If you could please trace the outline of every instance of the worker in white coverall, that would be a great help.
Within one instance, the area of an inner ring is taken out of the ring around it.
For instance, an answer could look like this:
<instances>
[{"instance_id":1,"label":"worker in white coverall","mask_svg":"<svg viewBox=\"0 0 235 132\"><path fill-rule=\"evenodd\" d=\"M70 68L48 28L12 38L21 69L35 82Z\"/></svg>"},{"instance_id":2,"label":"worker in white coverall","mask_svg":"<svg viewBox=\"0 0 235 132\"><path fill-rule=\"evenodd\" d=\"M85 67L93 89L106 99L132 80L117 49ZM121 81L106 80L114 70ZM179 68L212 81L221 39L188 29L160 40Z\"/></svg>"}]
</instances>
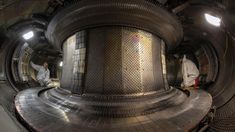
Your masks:
<instances>
[{"instance_id":1,"label":"worker in white coverall","mask_svg":"<svg viewBox=\"0 0 235 132\"><path fill-rule=\"evenodd\" d=\"M31 66L37 71L38 71L37 76L36 78L38 82L39 82L41 86L49 86L47 85L51 82L50 77L50 70L48 68L48 63L46 62L45 61L41 67L41 65L37 65L32 62L30 62Z\"/></svg>"},{"instance_id":2,"label":"worker in white coverall","mask_svg":"<svg viewBox=\"0 0 235 132\"><path fill-rule=\"evenodd\" d=\"M183 81L181 85L181 87L185 87L184 88L188 87L195 86L196 79L197 79L199 75L199 71L196 65L190 60L186 58L186 56L185 54L182 60L182 67Z\"/></svg>"}]
</instances>

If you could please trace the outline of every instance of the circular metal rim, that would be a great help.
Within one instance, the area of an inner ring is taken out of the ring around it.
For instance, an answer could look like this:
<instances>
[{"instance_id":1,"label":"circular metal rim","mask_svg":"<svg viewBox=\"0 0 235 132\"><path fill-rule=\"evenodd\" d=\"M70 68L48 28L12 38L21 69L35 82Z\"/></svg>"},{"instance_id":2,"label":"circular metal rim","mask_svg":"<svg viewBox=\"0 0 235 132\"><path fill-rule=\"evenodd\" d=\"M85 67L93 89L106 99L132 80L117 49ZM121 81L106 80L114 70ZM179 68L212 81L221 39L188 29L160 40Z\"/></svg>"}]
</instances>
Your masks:
<instances>
[{"instance_id":1,"label":"circular metal rim","mask_svg":"<svg viewBox=\"0 0 235 132\"><path fill-rule=\"evenodd\" d=\"M82 1L78 3L68 7L59 12L51 21L48 27L46 35L49 41L54 44L57 48L61 49L63 42L70 36L76 32L89 28L104 26L124 26L136 28L144 30L154 34L158 36L164 40L167 44L168 51L174 49L181 41L183 37L183 31L181 25L173 15L164 9L144 0L140 0L136 1L132 0L128 1L122 0L109 0L95 1L90 0L86 1Z\"/></svg>"},{"instance_id":2,"label":"circular metal rim","mask_svg":"<svg viewBox=\"0 0 235 132\"><path fill-rule=\"evenodd\" d=\"M99 116L89 115L89 117L83 115L81 111L74 112L67 108L65 108L60 105L45 103L43 99L38 95L42 92L47 91L51 89L35 88L33 89L29 89L21 92L16 96L15 103L17 112L30 127L37 131L48 131L49 129L55 131L71 131L75 130L88 131L121 131L126 131L140 129L144 127L148 127L150 131L162 130L167 131L185 131L193 129L209 111L212 103L212 98L207 92L200 90L194 90L190 91L190 96L181 105L177 105L151 114L136 116L137 117L115 118L108 118ZM64 100L62 103L66 104L67 100ZM73 95L68 96L67 94L68 99Z\"/></svg>"}]
</instances>

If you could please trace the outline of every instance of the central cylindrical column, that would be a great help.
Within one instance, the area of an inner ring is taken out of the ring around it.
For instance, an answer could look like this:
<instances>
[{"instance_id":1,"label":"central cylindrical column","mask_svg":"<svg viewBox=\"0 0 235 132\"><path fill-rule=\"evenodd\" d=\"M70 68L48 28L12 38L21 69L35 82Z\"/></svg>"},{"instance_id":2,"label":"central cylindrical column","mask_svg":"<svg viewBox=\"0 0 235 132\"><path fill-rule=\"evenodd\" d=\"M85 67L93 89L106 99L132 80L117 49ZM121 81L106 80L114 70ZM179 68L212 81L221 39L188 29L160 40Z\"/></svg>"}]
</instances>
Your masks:
<instances>
[{"instance_id":1,"label":"central cylindrical column","mask_svg":"<svg viewBox=\"0 0 235 132\"><path fill-rule=\"evenodd\" d=\"M64 64L61 85L61 87L71 91L74 93L85 94L119 95L128 94L145 94L158 91L166 88L163 74L164 60L162 60L162 56L164 56L163 48L165 44L156 36L150 33L133 28L121 27L102 27L98 28L84 30L76 33L70 37L65 41L63 46L64 56Z\"/></svg>"}]
</instances>

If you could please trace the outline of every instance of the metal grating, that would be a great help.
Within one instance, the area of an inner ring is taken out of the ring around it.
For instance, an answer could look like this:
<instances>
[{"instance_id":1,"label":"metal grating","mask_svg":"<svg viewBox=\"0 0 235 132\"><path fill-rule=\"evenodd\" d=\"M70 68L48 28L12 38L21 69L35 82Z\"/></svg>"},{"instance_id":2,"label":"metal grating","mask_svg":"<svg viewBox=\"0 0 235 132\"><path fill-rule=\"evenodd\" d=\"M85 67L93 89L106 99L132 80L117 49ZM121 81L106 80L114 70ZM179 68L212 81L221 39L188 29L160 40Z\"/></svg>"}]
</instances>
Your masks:
<instances>
[{"instance_id":1,"label":"metal grating","mask_svg":"<svg viewBox=\"0 0 235 132\"><path fill-rule=\"evenodd\" d=\"M104 34L104 30L96 29L91 30L93 31L89 31L88 38L88 43L89 47L88 50L89 54L87 55L89 59L87 61L87 71L91 71L86 73L85 86L86 87L84 92L87 93L95 93L99 94L103 93L103 80L104 66L103 68L104 62L104 57L103 59L104 51L104 44L105 38L103 34Z\"/></svg>"},{"instance_id":2,"label":"metal grating","mask_svg":"<svg viewBox=\"0 0 235 132\"><path fill-rule=\"evenodd\" d=\"M160 57L161 50L160 43L160 39L156 39L156 37L149 33L139 30L133 28L121 27L104 28L91 29L89 30L88 49L88 57L86 78L85 87L85 93L93 93L108 94L106 95L115 94L132 94L150 92L157 90L157 86L162 86L158 89L164 88L163 78L156 82L157 78L161 78L163 73L162 72L162 67L160 62L161 56Z\"/></svg>"},{"instance_id":3,"label":"metal grating","mask_svg":"<svg viewBox=\"0 0 235 132\"><path fill-rule=\"evenodd\" d=\"M235 97L233 97L229 102L222 107L217 110L214 121L213 121L211 125L210 123L209 131L212 132L234 132L235 130Z\"/></svg>"},{"instance_id":4,"label":"metal grating","mask_svg":"<svg viewBox=\"0 0 235 132\"><path fill-rule=\"evenodd\" d=\"M94 29L88 29L86 32L84 31L76 33L74 37L69 38L64 45L75 45L68 48L64 48L65 57L68 63L65 62L65 65L63 69L65 75L64 79L69 81L64 81L62 80L62 86L70 87L73 93L90 94L94 93L99 94L110 95L133 94L143 94L147 92L152 92L160 89L164 89L164 83L161 59L161 40L150 33L133 28L123 27L102 27ZM71 61L70 65L65 66ZM70 56L72 60L67 58ZM70 70L72 67L72 73ZM67 84L65 86L63 82Z\"/></svg>"},{"instance_id":5,"label":"metal grating","mask_svg":"<svg viewBox=\"0 0 235 132\"><path fill-rule=\"evenodd\" d=\"M62 87L71 91L74 93L76 93L81 94L83 89L83 84L85 72L85 68L86 50L86 33L85 31L82 31L78 32L69 38L65 41L63 49L64 51L63 61L64 63L62 74L63 74L61 81L61 85Z\"/></svg>"},{"instance_id":6,"label":"metal grating","mask_svg":"<svg viewBox=\"0 0 235 132\"><path fill-rule=\"evenodd\" d=\"M124 93L131 93L136 92L140 93L143 92L143 85L142 87L143 81L141 75L141 73L143 70L141 59L141 54L143 54L143 47L141 47L140 39L139 35L138 30L124 29L122 32L122 59L123 57L122 64L123 68L122 66L123 87Z\"/></svg>"},{"instance_id":7,"label":"metal grating","mask_svg":"<svg viewBox=\"0 0 235 132\"><path fill-rule=\"evenodd\" d=\"M108 29L105 29L105 34L104 55L104 67L103 90L103 94L113 94L124 93L122 87L122 60L121 55L122 51L121 46L121 29L117 28L111 29L106 28Z\"/></svg>"}]
</instances>

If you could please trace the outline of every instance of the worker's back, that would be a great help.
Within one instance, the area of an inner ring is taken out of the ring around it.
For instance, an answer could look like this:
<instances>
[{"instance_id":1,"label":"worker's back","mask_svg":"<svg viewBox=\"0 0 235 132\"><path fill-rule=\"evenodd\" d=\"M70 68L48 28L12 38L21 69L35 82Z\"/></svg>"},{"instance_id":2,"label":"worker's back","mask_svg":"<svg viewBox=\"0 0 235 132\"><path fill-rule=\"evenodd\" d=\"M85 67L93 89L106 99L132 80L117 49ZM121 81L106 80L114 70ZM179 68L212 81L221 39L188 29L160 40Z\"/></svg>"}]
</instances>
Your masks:
<instances>
[{"instance_id":1,"label":"worker's back","mask_svg":"<svg viewBox=\"0 0 235 132\"><path fill-rule=\"evenodd\" d=\"M183 82L183 86L185 87L189 87L195 84L195 80L199 75L199 71L196 65L190 60L186 58L186 57L185 55L182 62L182 66Z\"/></svg>"}]
</instances>

